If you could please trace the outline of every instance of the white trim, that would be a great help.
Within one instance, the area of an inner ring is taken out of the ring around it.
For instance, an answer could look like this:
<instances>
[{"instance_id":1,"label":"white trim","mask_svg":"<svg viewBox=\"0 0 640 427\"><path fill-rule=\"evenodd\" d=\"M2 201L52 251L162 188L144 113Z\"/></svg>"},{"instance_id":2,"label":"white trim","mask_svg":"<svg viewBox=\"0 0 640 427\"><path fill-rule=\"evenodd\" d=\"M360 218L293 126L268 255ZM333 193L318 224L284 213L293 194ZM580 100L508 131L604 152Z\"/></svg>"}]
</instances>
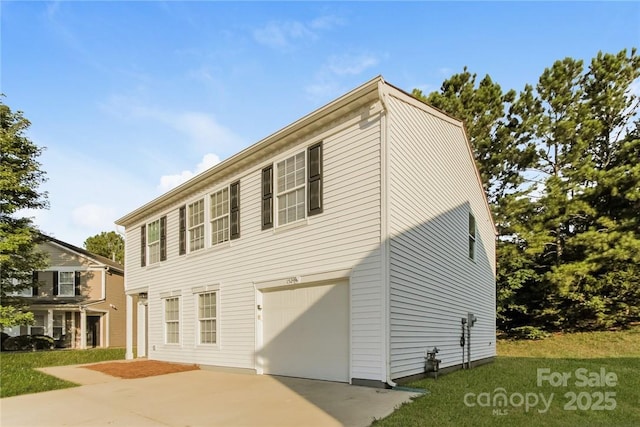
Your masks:
<instances>
[{"instance_id":1,"label":"white trim","mask_svg":"<svg viewBox=\"0 0 640 427\"><path fill-rule=\"evenodd\" d=\"M133 298L132 294L125 294L126 306L126 332L125 336L126 344L125 359L129 360L133 359Z\"/></svg>"},{"instance_id":2,"label":"white trim","mask_svg":"<svg viewBox=\"0 0 640 427\"><path fill-rule=\"evenodd\" d=\"M191 290L193 294L203 293L208 292L216 292L220 290L220 283L212 283L214 284L204 285L206 286L193 287Z\"/></svg>"},{"instance_id":3,"label":"white trim","mask_svg":"<svg viewBox=\"0 0 640 427\"><path fill-rule=\"evenodd\" d=\"M341 269L315 273L307 274L303 276L291 276L261 281L254 281L254 285L255 289L260 291L281 288L291 288L309 285L314 285L323 282L328 282L343 279L348 279L351 274L351 269Z\"/></svg>"},{"instance_id":4,"label":"white trim","mask_svg":"<svg viewBox=\"0 0 640 427\"><path fill-rule=\"evenodd\" d=\"M106 286L107 276L106 278L107 273L107 269L106 268L102 270L101 292L102 293L101 298L102 299L106 299Z\"/></svg>"},{"instance_id":5,"label":"white trim","mask_svg":"<svg viewBox=\"0 0 640 427\"><path fill-rule=\"evenodd\" d=\"M389 111L386 101L387 92L384 82L378 82L379 95L382 105L383 112L380 117L381 135L381 228L381 259L382 263L381 267L382 283L383 288L381 302L381 331L383 339L384 351L381 358L381 377L385 379L392 386L396 385L390 379L389 375L390 371L391 349L390 336L391 327L390 302L391 297L390 280L390 232L391 228L390 224L391 220L390 209L390 184L389 163L390 159L389 150L388 131Z\"/></svg>"},{"instance_id":6,"label":"white trim","mask_svg":"<svg viewBox=\"0 0 640 427\"><path fill-rule=\"evenodd\" d=\"M167 298L178 297L182 295L182 291L180 290L172 290L174 291L170 291L162 292L160 294L160 298L163 299Z\"/></svg>"},{"instance_id":7,"label":"white trim","mask_svg":"<svg viewBox=\"0 0 640 427\"><path fill-rule=\"evenodd\" d=\"M148 286L144 286L146 287L140 287L131 289L127 289L125 290L125 294L130 295L136 295L140 293L148 293Z\"/></svg>"}]
</instances>

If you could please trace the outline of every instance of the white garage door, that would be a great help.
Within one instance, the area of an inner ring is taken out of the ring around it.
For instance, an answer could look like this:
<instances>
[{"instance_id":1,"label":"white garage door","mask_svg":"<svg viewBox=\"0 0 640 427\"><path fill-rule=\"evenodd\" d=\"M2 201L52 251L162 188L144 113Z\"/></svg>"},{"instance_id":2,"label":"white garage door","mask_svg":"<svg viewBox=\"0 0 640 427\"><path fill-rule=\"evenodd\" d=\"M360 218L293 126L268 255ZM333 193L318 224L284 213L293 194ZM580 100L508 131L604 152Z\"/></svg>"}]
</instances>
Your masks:
<instances>
[{"instance_id":1,"label":"white garage door","mask_svg":"<svg viewBox=\"0 0 640 427\"><path fill-rule=\"evenodd\" d=\"M349 352L349 289L346 281L334 284L304 287L274 291L265 291L263 295L263 347L260 351L264 372L269 374L348 382Z\"/></svg>"}]
</instances>

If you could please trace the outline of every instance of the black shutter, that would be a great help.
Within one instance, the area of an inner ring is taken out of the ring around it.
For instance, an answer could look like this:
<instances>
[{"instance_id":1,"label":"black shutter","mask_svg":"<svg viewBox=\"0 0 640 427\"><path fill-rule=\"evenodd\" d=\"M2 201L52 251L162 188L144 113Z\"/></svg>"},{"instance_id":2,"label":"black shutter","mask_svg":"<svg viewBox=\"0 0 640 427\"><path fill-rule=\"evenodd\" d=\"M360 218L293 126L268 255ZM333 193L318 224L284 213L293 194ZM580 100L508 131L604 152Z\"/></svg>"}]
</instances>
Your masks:
<instances>
[{"instance_id":1,"label":"black shutter","mask_svg":"<svg viewBox=\"0 0 640 427\"><path fill-rule=\"evenodd\" d=\"M34 271L32 274L32 295L35 296L33 297L38 296L39 292L38 286L39 284L38 279L39 281L39 275L38 271Z\"/></svg>"},{"instance_id":2,"label":"black shutter","mask_svg":"<svg viewBox=\"0 0 640 427\"><path fill-rule=\"evenodd\" d=\"M57 270L52 272L53 276L53 295L56 296L59 294L58 278L58 274Z\"/></svg>"},{"instance_id":3,"label":"black shutter","mask_svg":"<svg viewBox=\"0 0 640 427\"><path fill-rule=\"evenodd\" d=\"M179 255L184 255L186 252L186 206L179 207Z\"/></svg>"},{"instance_id":4,"label":"black shutter","mask_svg":"<svg viewBox=\"0 0 640 427\"><path fill-rule=\"evenodd\" d=\"M75 271L74 274L74 281L75 295L80 297L81 293L81 272L79 271Z\"/></svg>"},{"instance_id":5,"label":"black shutter","mask_svg":"<svg viewBox=\"0 0 640 427\"><path fill-rule=\"evenodd\" d=\"M146 225L142 225L144 226L141 226L141 236L140 259L141 267L147 266L146 265Z\"/></svg>"},{"instance_id":6,"label":"black shutter","mask_svg":"<svg viewBox=\"0 0 640 427\"><path fill-rule=\"evenodd\" d=\"M167 259L166 236L166 216L164 216L160 218L160 261L164 261Z\"/></svg>"},{"instance_id":7,"label":"black shutter","mask_svg":"<svg viewBox=\"0 0 640 427\"><path fill-rule=\"evenodd\" d=\"M237 239L240 237L240 209L239 205L240 201L240 181L236 181L230 185L230 240Z\"/></svg>"},{"instance_id":8,"label":"black shutter","mask_svg":"<svg viewBox=\"0 0 640 427\"><path fill-rule=\"evenodd\" d=\"M308 182L307 205L307 212L308 216L319 214L323 212L322 181L322 143L319 143L308 148Z\"/></svg>"},{"instance_id":9,"label":"black shutter","mask_svg":"<svg viewBox=\"0 0 640 427\"><path fill-rule=\"evenodd\" d=\"M273 165L270 165L262 170L262 229L265 230L273 227Z\"/></svg>"}]
</instances>

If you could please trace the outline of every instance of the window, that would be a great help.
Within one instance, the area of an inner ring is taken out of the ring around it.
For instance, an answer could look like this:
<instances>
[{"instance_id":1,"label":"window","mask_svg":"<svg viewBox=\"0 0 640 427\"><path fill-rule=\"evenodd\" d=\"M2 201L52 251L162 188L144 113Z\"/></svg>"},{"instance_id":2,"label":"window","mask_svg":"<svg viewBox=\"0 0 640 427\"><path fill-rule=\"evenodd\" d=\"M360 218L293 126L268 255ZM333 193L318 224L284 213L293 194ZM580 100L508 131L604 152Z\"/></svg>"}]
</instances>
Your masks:
<instances>
[{"instance_id":1,"label":"window","mask_svg":"<svg viewBox=\"0 0 640 427\"><path fill-rule=\"evenodd\" d=\"M204 248L204 218L205 214L204 205L204 198L188 205L188 223L189 245L189 251L195 251Z\"/></svg>"},{"instance_id":2,"label":"window","mask_svg":"<svg viewBox=\"0 0 640 427\"><path fill-rule=\"evenodd\" d=\"M474 215L469 212L468 234L469 256L470 259L475 259L475 253L476 231L476 224Z\"/></svg>"},{"instance_id":3,"label":"window","mask_svg":"<svg viewBox=\"0 0 640 427\"><path fill-rule=\"evenodd\" d=\"M65 317L64 313L54 313L53 318L53 338L57 340L62 338L65 333Z\"/></svg>"},{"instance_id":4,"label":"window","mask_svg":"<svg viewBox=\"0 0 640 427\"><path fill-rule=\"evenodd\" d=\"M75 275L73 271L62 271L58 273L58 296L75 296Z\"/></svg>"},{"instance_id":5,"label":"window","mask_svg":"<svg viewBox=\"0 0 640 427\"><path fill-rule=\"evenodd\" d=\"M46 322L45 321L45 315L43 314L38 314L34 313L34 323L30 326L29 327L29 334L34 335L44 335L45 333Z\"/></svg>"},{"instance_id":6,"label":"window","mask_svg":"<svg viewBox=\"0 0 640 427\"><path fill-rule=\"evenodd\" d=\"M277 214L277 225L283 225L323 212L322 183L322 142L309 147L306 152L302 152L262 169L262 230L273 228L274 196L274 166L275 170L275 202Z\"/></svg>"},{"instance_id":7,"label":"window","mask_svg":"<svg viewBox=\"0 0 640 427\"><path fill-rule=\"evenodd\" d=\"M166 328L165 342L169 344L175 344L179 343L179 298L169 298L165 299L165 330Z\"/></svg>"},{"instance_id":8,"label":"window","mask_svg":"<svg viewBox=\"0 0 640 427\"><path fill-rule=\"evenodd\" d=\"M305 201L306 197L305 186L305 153L303 152L277 163L277 214L278 225L282 225L296 221L305 217L306 207Z\"/></svg>"},{"instance_id":9,"label":"window","mask_svg":"<svg viewBox=\"0 0 640 427\"><path fill-rule=\"evenodd\" d=\"M147 229L147 238L148 256L149 264L153 264L160 261L160 220L156 220L148 224Z\"/></svg>"},{"instance_id":10,"label":"window","mask_svg":"<svg viewBox=\"0 0 640 427\"><path fill-rule=\"evenodd\" d=\"M217 311L216 292L211 292L207 293L198 294L198 313L200 336L200 344L214 344L217 342L216 331Z\"/></svg>"},{"instance_id":11,"label":"window","mask_svg":"<svg viewBox=\"0 0 640 427\"><path fill-rule=\"evenodd\" d=\"M225 242L229 240L229 192L227 187L210 196L210 207L211 229L211 246Z\"/></svg>"}]
</instances>

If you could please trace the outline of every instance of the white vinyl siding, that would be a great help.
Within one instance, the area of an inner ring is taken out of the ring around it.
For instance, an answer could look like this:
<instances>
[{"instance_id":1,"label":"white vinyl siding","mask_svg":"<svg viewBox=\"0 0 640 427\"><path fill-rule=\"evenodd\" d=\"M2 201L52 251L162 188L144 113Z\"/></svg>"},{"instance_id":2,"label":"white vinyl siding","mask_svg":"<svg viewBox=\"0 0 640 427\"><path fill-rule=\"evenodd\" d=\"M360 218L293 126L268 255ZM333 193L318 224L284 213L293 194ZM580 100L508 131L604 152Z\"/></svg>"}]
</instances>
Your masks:
<instances>
[{"instance_id":1,"label":"white vinyl siding","mask_svg":"<svg viewBox=\"0 0 640 427\"><path fill-rule=\"evenodd\" d=\"M306 196L305 185L306 181L305 166L305 151L297 154L277 163L276 168L276 185L277 211L278 225L282 225L296 221L305 218L306 210Z\"/></svg>"},{"instance_id":2,"label":"white vinyl siding","mask_svg":"<svg viewBox=\"0 0 640 427\"><path fill-rule=\"evenodd\" d=\"M211 232L211 245L213 246L225 242L229 240L229 191L227 187L210 196L210 210Z\"/></svg>"},{"instance_id":3,"label":"white vinyl siding","mask_svg":"<svg viewBox=\"0 0 640 427\"><path fill-rule=\"evenodd\" d=\"M389 164L390 186L389 195L390 217L390 310L391 378L399 378L424 372L424 353L434 347L440 348L441 368L462 363L459 342L462 318L471 312L479 319L471 331L472 360L495 356L495 256L493 227L461 125L437 112L411 105L412 100L391 96L389 100L390 115L389 142L390 151ZM470 212L475 216L474 262L469 262Z\"/></svg>"},{"instance_id":4,"label":"white vinyl siding","mask_svg":"<svg viewBox=\"0 0 640 427\"><path fill-rule=\"evenodd\" d=\"M160 219L152 222L147 225L147 251L148 263L152 264L156 263L160 261Z\"/></svg>"},{"instance_id":5,"label":"white vinyl siding","mask_svg":"<svg viewBox=\"0 0 640 427\"><path fill-rule=\"evenodd\" d=\"M75 296L75 272L71 271L62 271L58 272L59 276L58 283L58 296Z\"/></svg>"},{"instance_id":6,"label":"white vinyl siding","mask_svg":"<svg viewBox=\"0 0 640 427\"><path fill-rule=\"evenodd\" d=\"M185 191L184 197L155 215L167 215L167 254L179 253L179 207L209 195L220 188L219 183L241 181L240 201L242 238L223 250L204 250L196 256L170 257L157 269L144 269L133 259L138 255L127 250L127 289L148 288L149 359L256 369L256 342L259 337L256 316L256 291L253 283L264 279L301 276L330 270L351 269L349 289L352 303L350 332L351 336L351 377L379 380L385 379L383 352L384 345L383 328L380 218L381 164L379 115L369 115L370 105L365 106L340 118L342 122L317 129L278 152L277 157L260 155L242 170L218 177L209 185L191 192ZM267 166L299 154L320 140L323 144L323 214L309 217L304 226L262 231L260 206L262 169ZM184 296L196 284L209 282L212 277L221 282L217 310L217 345L198 345L199 337L197 298L182 298L181 346L163 345L163 300L159 294L175 290L176 284L181 284ZM127 226L127 247L139 247L140 234L133 226Z\"/></svg>"},{"instance_id":7,"label":"white vinyl siding","mask_svg":"<svg viewBox=\"0 0 640 427\"><path fill-rule=\"evenodd\" d=\"M193 252L204 248L205 243L204 218L205 216L204 199L201 199L188 205L188 233L189 251Z\"/></svg>"},{"instance_id":8,"label":"white vinyl siding","mask_svg":"<svg viewBox=\"0 0 640 427\"><path fill-rule=\"evenodd\" d=\"M180 341L180 300L177 296L173 298L166 298L164 302L165 308L164 307L165 323L165 343L170 344L178 344Z\"/></svg>"}]
</instances>

